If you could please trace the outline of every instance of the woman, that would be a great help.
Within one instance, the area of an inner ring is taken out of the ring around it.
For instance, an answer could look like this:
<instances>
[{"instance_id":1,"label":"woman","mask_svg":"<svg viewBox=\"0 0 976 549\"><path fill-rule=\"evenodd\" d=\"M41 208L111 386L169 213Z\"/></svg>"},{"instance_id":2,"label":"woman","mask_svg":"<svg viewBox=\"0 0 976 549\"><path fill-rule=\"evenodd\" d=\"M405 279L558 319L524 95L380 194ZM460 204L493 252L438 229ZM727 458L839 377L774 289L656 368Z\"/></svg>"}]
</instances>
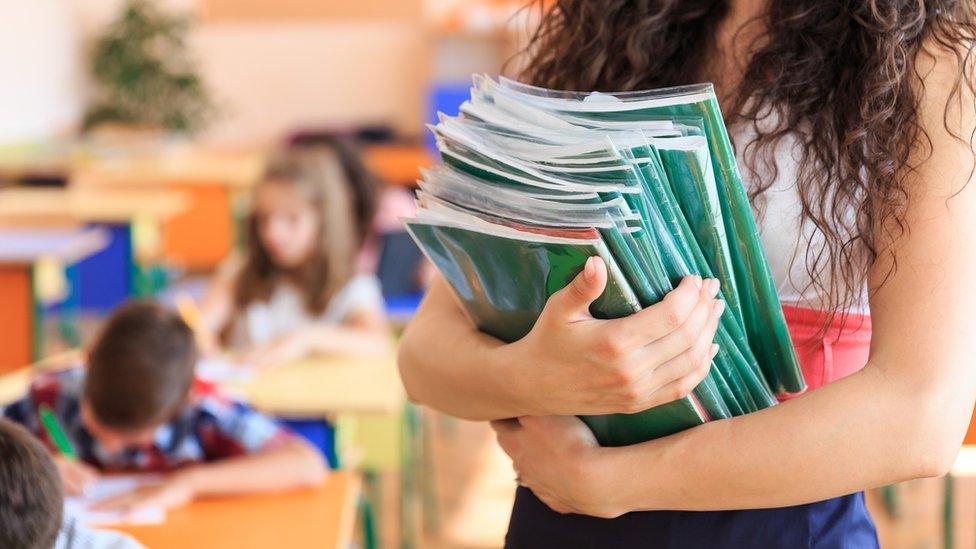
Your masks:
<instances>
[{"instance_id":1,"label":"woman","mask_svg":"<svg viewBox=\"0 0 976 549\"><path fill-rule=\"evenodd\" d=\"M413 399L463 418L490 420L521 479L507 539L509 547L877 547L877 537L861 489L947 472L960 446L976 397L973 279L976 274L976 190L973 186L975 110L972 44L976 30L972 2L907 0L646 0L557 0L549 5L528 50L532 55L523 80L559 89L622 91L708 81L716 85L757 214L763 242L810 389L804 394L758 413L711 423L668 437L624 448L599 448L582 422L568 415L631 411L677 398L698 382L715 325L703 311L711 303L707 285L685 281L661 303L626 319L602 321L589 318L585 306L602 291L606 272L599 261L551 300L529 336L507 345L475 331L453 300L445 282L437 278L401 344L401 372Z\"/></svg>"}]
</instances>

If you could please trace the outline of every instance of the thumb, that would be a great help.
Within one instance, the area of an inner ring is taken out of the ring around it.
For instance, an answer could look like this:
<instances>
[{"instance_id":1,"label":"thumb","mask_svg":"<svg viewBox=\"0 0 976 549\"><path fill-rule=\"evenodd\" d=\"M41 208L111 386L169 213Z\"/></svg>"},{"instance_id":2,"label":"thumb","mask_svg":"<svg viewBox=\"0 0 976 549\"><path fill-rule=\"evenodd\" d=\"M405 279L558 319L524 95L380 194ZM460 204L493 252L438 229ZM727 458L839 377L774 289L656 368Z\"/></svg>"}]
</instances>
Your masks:
<instances>
[{"instance_id":1,"label":"thumb","mask_svg":"<svg viewBox=\"0 0 976 549\"><path fill-rule=\"evenodd\" d=\"M554 314L569 320L576 320L592 317L589 313L589 305L603 293L607 280L607 274L606 265L600 257L592 256L587 259L582 271L565 287L551 296L547 304L547 309L551 309Z\"/></svg>"}]
</instances>

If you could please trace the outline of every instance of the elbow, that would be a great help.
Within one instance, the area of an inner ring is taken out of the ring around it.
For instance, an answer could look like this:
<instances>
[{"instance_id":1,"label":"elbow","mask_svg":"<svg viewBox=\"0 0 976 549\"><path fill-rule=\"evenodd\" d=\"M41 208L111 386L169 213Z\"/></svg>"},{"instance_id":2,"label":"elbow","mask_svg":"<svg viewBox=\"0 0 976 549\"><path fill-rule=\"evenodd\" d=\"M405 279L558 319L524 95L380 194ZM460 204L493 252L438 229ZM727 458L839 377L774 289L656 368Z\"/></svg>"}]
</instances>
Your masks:
<instances>
[{"instance_id":1,"label":"elbow","mask_svg":"<svg viewBox=\"0 0 976 549\"><path fill-rule=\"evenodd\" d=\"M935 438L924 451L925 456L921 458L918 472L920 477L941 477L951 472L962 444L960 437L954 434L937 434Z\"/></svg>"},{"instance_id":2,"label":"elbow","mask_svg":"<svg viewBox=\"0 0 976 549\"><path fill-rule=\"evenodd\" d=\"M931 406L923 406L929 409L930 413L923 412L915 414L916 419L913 423L911 436L906 438L907 444L904 445L905 463L911 468L907 473L910 478L926 478L943 476L949 473L953 467L962 444L968 421L953 421L946 417L945 408L936 404Z\"/></svg>"},{"instance_id":3,"label":"elbow","mask_svg":"<svg viewBox=\"0 0 976 549\"><path fill-rule=\"evenodd\" d=\"M300 464L296 469L298 473L296 480L298 485L303 486L315 486L321 484L329 474L329 469L322 454L315 448L303 440L296 442L295 450L296 457Z\"/></svg>"},{"instance_id":4,"label":"elbow","mask_svg":"<svg viewBox=\"0 0 976 549\"><path fill-rule=\"evenodd\" d=\"M910 461L913 465L912 478L928 478L944 476L950 472L954 464L961 444L950 444L942 442L935 442L926 447L924 446L913 452L914 456Z\"/></svg>"},{"instance_id":5,"label":"elbow","mask_svg":"<svg viewBox=\"0 0 976 549\"><path fill-rule=\"evenodd\" d=\"M401 381L408 399L415 404L425 404L422 392L422 385L417 378L418 361L414 349L414 344L409 328L403 335L397 353L397 363Z\"/></svg>"}]
</instances>

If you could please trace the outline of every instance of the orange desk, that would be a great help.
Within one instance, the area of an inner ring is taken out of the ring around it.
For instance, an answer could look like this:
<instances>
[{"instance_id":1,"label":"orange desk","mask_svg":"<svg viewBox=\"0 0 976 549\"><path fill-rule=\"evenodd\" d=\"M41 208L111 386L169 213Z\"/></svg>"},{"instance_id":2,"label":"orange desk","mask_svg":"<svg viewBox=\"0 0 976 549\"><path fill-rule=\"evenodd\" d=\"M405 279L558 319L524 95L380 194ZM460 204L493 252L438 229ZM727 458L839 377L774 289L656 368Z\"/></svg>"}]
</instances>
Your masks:
<instances>
[{"instance_id":1,"label":"orange desk","mask_svg":"<svg viewBox=\"0 0 976 549\"><path fill-rule=\"evenodd\" d=\"M108 238L104 231L97 229L86 229L63 228L59 229L0 229L0 339L0 372L27 365L40 358L40 308L35 285L35 266L41 262L49 260L64 266L72 264L100 250L107 244Z\"/></svg>"},{"instance_id":2,"label":"orange desk","mask_svg":"<svg viewBox=\"0 0 976 549\"><path fill-rule=\"evenodd\" d=\"M238 496L195 502L184 508L169 511L165 523L151 526L127 526L113 528L129 534L148 547L154 549L266 549L339 548L347 546L351 540L360 488L360 478L351 472L339 471L334 473L318 488L277 494Z\"/></svg>"},{"instance_id":3,"label":"orange desk","mask_svg":"<svg viewBox=\"0 0 976 549\"><path fill-rule=\"evenodd\" d=\"M261 151L215 151L203 149L192 149L176 153L136 154L122 157L92 158L77 162L72 170L70 185L77 188L165 189L181 191L190 203L185 211L171 218L164 224L162 234L164 256L174 264L190 269L208 270L217 266L232 250L235 232L232 202L236 195L248 189L260 176L264 168L265 153Z\"/></svg>"},{"instance_id":4,"label":"orange desk","mask_svg":"<svg viewBox=\"0 0 976 549\"><path fill-rule=\"evenodd\" d=\"M419 167L428 167L433 164L435 160L434 156L428 149L421 145L395 145L378 144L364 147L363 152L364 160L368 167L383 181L390 185L397 186L414 187L420 175Z\"/></svg>"}]
</instances>

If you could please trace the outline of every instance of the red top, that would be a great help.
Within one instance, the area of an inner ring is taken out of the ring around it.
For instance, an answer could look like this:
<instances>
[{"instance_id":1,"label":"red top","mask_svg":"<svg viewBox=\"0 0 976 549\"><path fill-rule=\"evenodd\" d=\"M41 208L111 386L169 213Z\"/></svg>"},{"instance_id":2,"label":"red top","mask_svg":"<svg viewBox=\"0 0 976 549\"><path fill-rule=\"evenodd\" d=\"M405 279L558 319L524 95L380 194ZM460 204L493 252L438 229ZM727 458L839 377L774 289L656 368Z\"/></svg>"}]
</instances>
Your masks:
<instances>
[{"instance_id":1,"label":"red top","mask_svg":"<svg viewBox=\"0 0 976 549\"><path fill-rule=\"evenodd\" d=\"M824 330L829 314L820 311L783 305L783 309L785 317L804 377L810 391L860 370L868 361L872 331L870 316L850 313L845 316L837 313ZM779 397L781 401L797 396L801 393Z\"/></svg>"}]
</instances>

